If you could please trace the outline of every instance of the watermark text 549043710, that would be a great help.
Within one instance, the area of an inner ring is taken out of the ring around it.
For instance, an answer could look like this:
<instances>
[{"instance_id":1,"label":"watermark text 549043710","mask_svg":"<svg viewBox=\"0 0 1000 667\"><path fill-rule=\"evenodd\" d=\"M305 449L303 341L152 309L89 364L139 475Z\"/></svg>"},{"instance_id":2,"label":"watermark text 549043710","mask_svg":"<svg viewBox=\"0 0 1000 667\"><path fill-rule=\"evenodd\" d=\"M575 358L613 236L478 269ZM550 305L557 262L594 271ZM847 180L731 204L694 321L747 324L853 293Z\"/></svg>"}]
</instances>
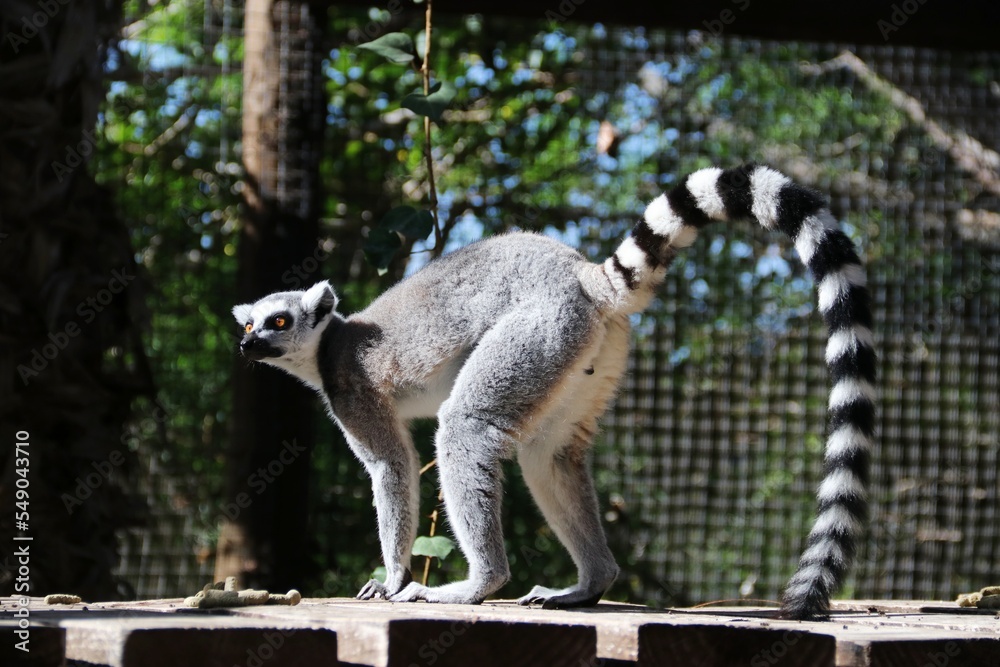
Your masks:
<instances>
[{"instance_id":1,"label":"watermark text 549043710","mask_svg":"<svg viewBox=\"0 0 1000 667\"><path fill-rule=\"evenodd\" d=\"M16 608L14 615L18 625L15 631L15 648L29 653L30 629L29 593L30 589L30 543L33 537L29 534L30 516L30 483L29 479L30 461L30 433L21 429L15 435L14 449L15 491L15 503L14 514L16 533L13 538L14 544L14 559L17 570L15 574L14 587L15 595L13 599Z\"/></svg>"}]
</instances>

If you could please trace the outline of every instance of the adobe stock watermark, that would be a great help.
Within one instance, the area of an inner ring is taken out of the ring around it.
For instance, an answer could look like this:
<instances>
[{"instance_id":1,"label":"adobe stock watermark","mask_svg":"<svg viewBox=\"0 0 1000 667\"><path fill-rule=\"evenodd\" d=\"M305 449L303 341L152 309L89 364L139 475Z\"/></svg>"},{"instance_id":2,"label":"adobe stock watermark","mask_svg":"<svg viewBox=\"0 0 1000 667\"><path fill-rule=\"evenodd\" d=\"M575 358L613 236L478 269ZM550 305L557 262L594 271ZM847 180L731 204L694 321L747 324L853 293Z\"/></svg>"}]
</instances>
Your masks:
<instances>
[{"instance_id":1,"label":"adobe stock watermark","mask_svg":"<svg viewBox=\"0 0 1000 667\"><path fill-rule=\"evenodd\" d=\"M126 456L120 449L114 449L103 461L92 461L90 465L94 469L85 475L78 477L72 493L63 493L60 497L69 514L73 514L77 507L81 506L104 484L110 481L114 471L124 465L126 461ZM123 430L119 441L123 448L134 449L140 437L134 426ZM167 413L157 404L152 413L152 419L158 424L164 423L167 419Z\"/></svg>"},{"instance_id":2,"label":"adobe stock watermark","mask_svg":"<svg viewBox=\"0 0 1000 667\"><path fill-rule=\"evenodd\" d=\"M253 490L256 496L261 495L271 483L284 472L286 466L290 465L306 451L306 447L297 445L297 441L294 437L291 441L283 441L283 447L277 457L248 476L246 486ZM248 508L253 502L254 498L247 491L240 491L231 502L224 502L221 506L222 513L231 521L235 521L239 516L242 510Z\"/></svg>"},{"instance_id":3,"label":"adobe stock watermark","mask_svg":"<svg viewBox=\"0 0 1000 667\"><path fill-rule=\"evenodd\" d=\"M78 321L70 320L59 331L47 333L49 342L37 348L32 349L30 363L18 365L17 370L20 377L25 386L47 368L50 362L69 346L71 341L82 333L83 329ZM79 304L75 311L84 324L90 324L114 299L116 295L121 294L136 277L128 273L128 266L123 266L121 270L114 270L108 286Z\"/></svg>"},{"instance_id":4,"label":"adobe stock watermark","mask_svg":"<svg viewBox=\"0 0 1000 667\"><path fill-rule=\"evenodd\" d=\"M924 336L933 337L943 335L952 328L956 321L960 320L967 301L983 292L988 277L1000 275L1000 261L996 260L988 261L984 258L980 258L980 263L973 274L952 288L936 282L935 287L940 289L944 308L929 319L915 322L913 326L911 358L924 359L928 353L924 340Z\"/></svg>"},{"instance_id":5,"label":"adobe stock watermark","mask_svg":"<svg viewBox=\"0 0 1000 667\"><path fill-rule=\"evenodd\" d=\"M295 628L276 628L276 629L262 633L263 641L258 644L255 648L247 648L247 654L246 667L263 667L264 663L273 658L276 653L284 646L285 640L297 633Z\"/></svg>"},{"instance_id":6,"label":"adobe stock watermark","mask_svg":"<svg viewBox=\"0 0 1000 667\"><path fill-rule=\"evenodd\" d=\"M683 591L682 587L666 579L661 579L657 578L655 582L663 592L662 604L666 607L672 606L672 603L678 602L679 604L683 604Z\"/></svg>"},{"instance_id":7,"label":"adobe stock watermark","mask_svg":"<svg viewBox=\"0 0 1000 667\"><path fill-rule=\"evenodd\" d=\"M389 25L391 18L397 16L403 11L402 0L390 0L386 5L386 10L390 16L384 18L384 13L377 18L370 21L362 28L354 28L349 31L348 38L355 46L364 41L370 41L376 39L384 34Z\"/></svg>"},{"instance_id":8,"label":"adobe stock watermark","mask_svg":"<svg viewBox=\"0 0 1000 667\"><path fill-rule=\"evenodd\" d=\"M19 53L21 47L25 45L33 38L65 7L69 4L70 0L38 0L35 4L38 10L29 15L22 16L19 33L9 32L5 37L15 54Z\"/></svg>"},{"instance_id":9,"label":"adobe stock watermark","mask_svg":"<svg viewBox=\"0 0 1000 667\"><path fill-rule=\"evenodd\" d=\"M961 654L961 650L958 644L954 641L949 641L943 646L941 651L933 651L926 653L928 660L917 667L946 667L951 663L953 658L957 658Z\"/></svg>"},{"instance_id":10,"label":"adobe stock watermark","mask_svg":"<svg viewBox=\"0 0 1000 667\"><path fill-rule=\"evenodd\" d=\"M310 281L312 276L319 268L322 262L329 258L330 252L322 241L317 243L312 255L305 257L299 264L295 264L289 269L284 272L281 277L282 283L294 290L302 289Z\"/></svg>"},{"instance_id":11,"label":"adobe stock watermark","mask_svg":"<svg viewBox=\"0 0 1000 667\"><path fill-rule=\"evenodd\" d=\"M93 130L84 129L82 132L83 138L75 145L66 146L66 154L63 162L55 161L51 164L53 172L60 183L77 168L85 163L87 158L96 151L98 142L97 136Z\"/></svg>"},{"instance_id":12,"label":"adobe stock watermark","mask_svg":"<svg viewBox=\"0 0 1000 667\"><path fill-rule=\"evenodd\" d=\"M544 532L539 532L537 535L533 545L523 544L520 549L520 554L521 558L525 564L530 566L535 559L541 557L550 551L554 544L552 540L546 536Z\"/></svg>"},{"instance_id":13,"label":"adobe stock watermark","mask_svg":"<svg viewBox=\"0 0 1000 667\"><path fill-rule=\"evenodd\" d=\"M727 27L735 22L738 14L731 9L728 8L721 10L717 18L703 21L702 23L706 31L714 37L720 37L724 32ZM730 0L739 12L745 12L750 6L752 0Z\"/></svg>"},{"instance_id":14,"label":"adobe stock watermark","mask_svg":"<svg viewBox=\"0 0 1000 667\"><path fill-rule=\"evenodd\" d=\"M426 640L417 650L417 654L422 662L411 662L409 667L431 667L439 662L469 629L473 625L472 621L463 620L454 622L437 636ZM581 659L574 667L600 667L605 664L605 660L595 657L588 659Z\"/></svg>"},{"instance_id":15,"label":"adobe stock watermark","mask_svg":"<svg viewBox=\"0 0 1000 667\"><path fill-rule=\"evenodd\" d=\"M417 655L422 659L422 663L411 663L409 667L420 667L424 665L429 667L437 663L456 642L457 638L466 633L471 625L471 621L455 621L445 630L436 637L427 640L417 649Z\"/></svg>"},{"instance_id":16,"label":"adobe stock watermark","mask_svg":"<svg viewBox=\"0 0 1000 667\"><path fill-rule=\"evenodd\" d=\"M61 161L57 160L53 161L50 166L60 184L77 169L86 164L88 160L97 151L100 140L94 129L83 128L81 132L82 138L74 144L65 145L65 156ZM113 111L127 116L130 112L135 110L133 106L117 98L110 106ZM149 92L155 88L162 80L150 77L144 72L141 84L142 90ZM41 0L45 2L68 2L68 0Z\"/></svg>"},{"instance_id":17,"label":"adobe stock watermark","mask_svg":"<svg viewBox=\"0 0 1000 667\"><path fill-rule=\"evenodd\" d=\"M587 0L562 0L559 4L556 10L547 9L543 17L547 20L557 22L565 22L574 14L577 8L583 4Z\"/></svg>"},{"instance_id":18,"label":"adobe stock watermark","mask_svg":"<svg viewBox=\"0 0 1000 667\"><path fill-rule=\"evenodd\" d=\"M781 640L775 640L770 647L763 649L757 653L751 658L750 663L751 667L766 667L777 664L781 660L787 655L789 651L808 632L796 630L788 630L782 636Z\"/></svg>"},{"instance_id":19,"label":"adobe stock watermark","mask_svg":"<svg viewBox=\"0 0 1000 667\"><path fill-rule=\"evenodd\" d=\"M891 5L891 11L887 19L879 19L876 24L884 40L888 42L891 34L897 31L907 23L907 21L929 0L904 0L903 2Z\"/></svg>"},{"instance_id":20,"label":"adobe stock watermark","mask_svg":"<svg viewBox=\"0 0 1000 667\"><path fill-rule=\"evenodd\" d=\"M91 463L94 470L86 475L77 478L73 494L63 493L61 498L68 513L72 514L76 508L83 505L85 500L89 499L94 492L110 479L115 469L119 467L125 463L125 456L118 450L113 450L107 459L99 462L95 461Z\"/></svg>"}]
</instances>

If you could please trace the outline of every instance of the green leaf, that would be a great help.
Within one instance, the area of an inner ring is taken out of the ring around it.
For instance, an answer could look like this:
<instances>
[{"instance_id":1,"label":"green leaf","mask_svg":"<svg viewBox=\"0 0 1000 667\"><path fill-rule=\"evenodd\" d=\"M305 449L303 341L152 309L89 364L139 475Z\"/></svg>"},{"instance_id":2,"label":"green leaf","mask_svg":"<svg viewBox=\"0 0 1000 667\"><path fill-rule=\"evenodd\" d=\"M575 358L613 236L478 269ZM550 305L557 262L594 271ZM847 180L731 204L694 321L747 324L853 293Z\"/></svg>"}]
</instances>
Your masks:
<instances>
[{"instance_id":1,"label":"green leaf","mask_svg":"<svg viewBox=\"0 0 1000 667\"><path fill-rule=\"evenodd\" d=\"M426 96L419 92L409 94L401 101L401 106L411 110L420 115L426 116L435 121L439 120L443 112L454 98L457 91L449 82L439 82L430 87L430 93Z\"/></svg>"},{"instance_id":2,"label":"green leaf","mask_svg":"<svg viewBox=\"0 0 1000 667\"><path fill-rule=\"evenodd\" d=\"M397 232L379 226L370 230L363 247L364 252L369 263L379 269L380 275L385 272L394 256L403 244Z\"/></svg>"},{"instance_id":3,"label":"green leaf","mask_svg":"<svg viewBox=\"0 0 1000 667\"><path fill-rule=\"evenodd\" d=\"M426 41L426 30L422 30L417 33L414 39L416 53L421 54L425 53Z\"/></svg>"},{"instance_id":4,"label":"green leaf","mask_svg":"<svg viewBox=\"0 0 1000 667\"><path fill-rule=\"evenodd\" d=\"M405 33L393 32L382 36L370 42L360 44L359 48L371 51L394 63L405 64L414 60L416 56L412 38Z\"/></svg>"},{"instance_id":5,"label":"green leaf","mask_svg":"<svg viewBox=\"0 0 1000 667\"><path fill-rule=\"evenodd\" d=\"M418 210L413 207L404 205L394 208L387 213L380 222L379 226L386 229L397 232L408 238L417 240L426 238L432 232L434 224L433 217L428 210Z\"/></svg>"},{"instance_id":6,"label":"green leaf","mask_svg":"<svg viewBox=\"0 0 1000 667\"><path fill-rule=\"evenodd\" d=\"M442 560L448 556L454 548L454 543L448 538L444 536L435 536L433 537L421 536L416 538L411 555L418 556L422 556L435 557Z\"/></svg>"},{"instance_id":7,"label":"green leaf","mask_svg":"<svg viewBox=\"0 0 1000 667\"><path fill-rule=\"evenodd\" d=\"M387 570L385 566L379 566L373 570L371 577L373 579L384 582L387 577Z\"/></svg>"}]
</instances>

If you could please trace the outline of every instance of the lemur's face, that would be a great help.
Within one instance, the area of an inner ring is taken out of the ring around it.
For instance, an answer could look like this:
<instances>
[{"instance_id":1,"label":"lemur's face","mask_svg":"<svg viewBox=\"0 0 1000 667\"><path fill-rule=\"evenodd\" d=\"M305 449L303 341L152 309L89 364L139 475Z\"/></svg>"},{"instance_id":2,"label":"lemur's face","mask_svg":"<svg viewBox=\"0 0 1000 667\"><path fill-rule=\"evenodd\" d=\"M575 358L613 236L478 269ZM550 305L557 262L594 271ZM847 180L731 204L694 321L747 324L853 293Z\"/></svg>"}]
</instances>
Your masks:
<instances>
[{"instance_id":1,"label":"lemur's face","mask_svg":"<svg viewBox=\"0 0 1000 667\"><path fill-rule=\"evenodd\" d=\"M262 361L291 370L305 362L311 362L321 334L337 303L337 298L329 284L325 280L306 291L282 292L269 295L254 303L235 306L231 312L245 332L239 346L242 353L249 360Z\"/></svg>"}]
</instances>

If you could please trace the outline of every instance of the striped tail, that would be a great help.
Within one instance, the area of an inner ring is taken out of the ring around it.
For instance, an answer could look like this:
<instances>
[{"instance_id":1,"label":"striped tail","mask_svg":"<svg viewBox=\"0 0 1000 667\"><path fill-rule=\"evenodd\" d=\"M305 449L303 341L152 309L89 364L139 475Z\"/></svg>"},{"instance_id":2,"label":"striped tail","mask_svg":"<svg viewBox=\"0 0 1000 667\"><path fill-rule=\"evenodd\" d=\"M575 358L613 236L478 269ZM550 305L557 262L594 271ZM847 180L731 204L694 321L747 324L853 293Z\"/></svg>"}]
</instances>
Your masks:
<instances>
[{"instance_id":1,"label":"striped tail","mask_svg":"<svg viewBox=\"0 0 1000 667\"><path fill-rule=\"evenodd\" d=\"M840 229L821 196L765 166L747 165L729 170L713 168L696 171L668 193L653 200L631 234L605 263L594 268L603 274L602 289L587 290L596 297L599 290L610 310L633 313L645 307L679 249L693 244L699 228L711 222L751 218L767 229L780 229L791 238L800 257L811 271L818 286L818 305L829 330L826 358L833 385L829 401L829 433L825 453L825 475L818 492L818 514L797 569L783 594L783 615L801 619L826 612L831 594L841 585L867 523L868 506L867 495L868 470L875 425L875 358L869 295L866 285L866 276L852 242Z\"/></svg>"}]
</instances>

